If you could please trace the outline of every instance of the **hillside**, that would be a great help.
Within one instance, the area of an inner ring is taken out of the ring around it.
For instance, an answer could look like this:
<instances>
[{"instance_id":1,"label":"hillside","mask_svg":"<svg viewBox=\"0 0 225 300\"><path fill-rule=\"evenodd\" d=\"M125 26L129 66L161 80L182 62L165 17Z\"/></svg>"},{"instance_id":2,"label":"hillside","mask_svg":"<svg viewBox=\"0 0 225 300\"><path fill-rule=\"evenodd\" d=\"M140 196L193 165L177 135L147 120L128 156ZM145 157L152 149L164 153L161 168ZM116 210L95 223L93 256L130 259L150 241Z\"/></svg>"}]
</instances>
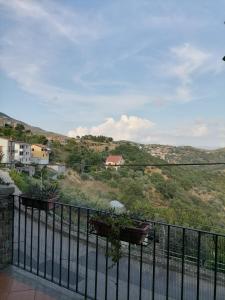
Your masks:
<instances>
[{"instance_id":1,"label":"hillside","mask_svg":"<svg viewBox=\"0 0 225 300\"><path fill-rule=\"evenodd\" d=\"M30 131L34 134L41 135L43 135L49 138L63 139L67 139L67 137L63 135L52 132L47 131L42 129L41 128L30 125L22 121L18 120L15 119L1 112L0 113L0 127L10 126L14 127L18 124L23 125L25 129Z\"/></svg>"},{"instance_id":2,"label":"hillside","mask_svg":"<svg viewBox=\"0 0 225 300\"><path fill-rule=\"evenodd\" d=\"M51 163L61 162L66 164L67 168L66 174L58 179L57 183L60 189L62 201L84 206L108 209L110 200L118 200L124 204L127 210L139 216L202 229L225 232L225 167L221 166L214 168L206 166L202 167L187 166L171 167L122 167L117 171L113 168L105 169L104 163L106 158L109 154L122 154L127 164L164 164L168 162L203 162L224 160L224 149L210 151L186 147L179 147L155 145L142 145L126 141L114 142L111 138L100 136L87 136L76 139L68 138L64 144L58 140L47 141L51 148ZM0 135L11 134L27 141L32 141L41 137L47 138L43 135L37 135L18 126L14 128L0 127ZM14 178L23 191L33 180L24 175L14 174ZM45 181L51 180L51 173L47 171ZM40 173L35 180L39 180Z\"/></svg>"},{"instance_id":3,"label":"hillside","mask_svg":"<svg viewBox=\"0 0 225 300\"><path fill-rule=\"evenodd\" d=\"M163 145L145 145L144 148L147 152L154 156L159 157L166 160L167 162L172 163L195 163L218 162L225 162L225 148L215 149L217 150L208 150L196 148L189 146L181 146L175 147L177 146Z\"/></svg>"}]
</instances>

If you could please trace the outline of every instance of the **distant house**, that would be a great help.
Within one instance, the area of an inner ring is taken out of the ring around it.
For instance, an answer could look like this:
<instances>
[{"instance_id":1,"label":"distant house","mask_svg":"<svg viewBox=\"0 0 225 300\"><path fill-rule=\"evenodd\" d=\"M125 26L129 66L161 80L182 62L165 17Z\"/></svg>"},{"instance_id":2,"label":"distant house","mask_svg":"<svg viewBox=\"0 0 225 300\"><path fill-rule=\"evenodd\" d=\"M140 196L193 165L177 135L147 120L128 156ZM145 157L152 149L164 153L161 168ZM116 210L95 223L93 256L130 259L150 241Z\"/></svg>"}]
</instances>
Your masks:
<instances>
[{"instance_id":1,"label":"distant house","mask_svg":"<svg viewBox=\"0 0 225 300\"><path fill-rule=\"evenodd\" d=\"M31 161L36 164L42 164L44 165L49 164L49 158L50 150L46 145L38 144L32 144L31 147Z\"/></svg>"},{"instance_id":2,"label":"distant house","mask_svg":"<svg viewBox=\"0 0 225 300\"><path fill-rule=\"evenodd\" d=\"M30 164L31 162L31 146L28 144L23 142L17 141L15 141L14 144L14 161L16 161L20 162L24 164Z\"/></svg>"},{"instance_id":3,"label":"distant house","mask_svg":"<svg viewBox=\"0 0 225 300\"><path fill-rule=\"evenodd\" d=\"M14 148L15 144L14 141L11 140L6 138L0 137L0 152L2 152L3 156L2 161L0 162L5 163L12 163L14 160Z\"/></svg>"},{"instance_id":4,"label":"distant house","mask_svg":"<svg viewBox=\"0 0 225 300\"><path fill-rule=\"evenodd\" d=\"M55 164L48 165L48 169L49 168L55 171L55 173L56 171L58 175L64 175L66 171L66 166L62 164L57 163Z\"/></svg>"},{"instance_id":5,"label":"distant house","mask_svg":"<svg viewBox=\"0 0 225 300\"><path fill-rule=\"evenodd\" d=\"M123 165L125 161L124 160L122 156L123 155L112 155L108 156L105 163L107 169L110 166L116 166L115 169L117 170L121 164L122 165Z\"/></svg>"}]
</instances>

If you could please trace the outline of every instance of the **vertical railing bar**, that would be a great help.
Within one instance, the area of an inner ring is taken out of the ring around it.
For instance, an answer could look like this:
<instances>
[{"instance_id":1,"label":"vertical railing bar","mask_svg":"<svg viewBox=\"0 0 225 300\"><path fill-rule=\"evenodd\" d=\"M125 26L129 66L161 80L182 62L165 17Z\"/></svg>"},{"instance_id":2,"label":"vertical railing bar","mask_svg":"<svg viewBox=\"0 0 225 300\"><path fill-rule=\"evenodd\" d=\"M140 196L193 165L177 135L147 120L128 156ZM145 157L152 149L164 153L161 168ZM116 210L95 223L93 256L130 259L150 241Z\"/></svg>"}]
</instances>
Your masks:
<instances>
[{"instance_id":1,"label":"vertical railing bar","mask_svg":"<svg viewBox=\"0 0 225 300\"><path fill-rule=\"evenodd\" d=\"M108 236L106 239L106 252L105 259L106 257L105 272L105 300L107 300L108 296L108 253L109 255L108 251L108 247L109 245Z\"/></svg>"},{"instance_id":2,"label":"vertical railing bar","mask_svg":"<svg viewBox=\"0 0 225 300\"><path fill-rule=\"evenodd\" d=\"M78 208L77 214L78 212L77 221L77 249L76 266L76 292L78 292L79 276L79 250L80 234L80 208Z\"/></svg>"},{"instance_id":3,"label":"vertical railing bar","mask_svg":"<svg viewBox=\"0 0 225 300\"><path fill-rule=\"evenodd\" d=\"M63 212L64 208L62 204L60 206L61 210L60 223L60 251L59 264L60 262L59 267L59 284L61 287L62 275L62 249L63 251L62 246L63 230Z\"/></svg>"},{"instance_id":4,"label":"vertical railing bar","mask_svg":"<svg viewBox=\"0 0 225 300\"><path fill-rule=\"evenodd\" d=\"M89 263L88 259L89 243L89 209L87 209L86 224L86 254L85 271L85 298L86 296L85 300L87 298L88 284L88 263Z\"/></svg>"},{"instance_id":5,"label":"vertical railing bar","mask_svg":"<svg viewBox=\"0 0 225 300\"><path fill-rule=\"evenodd\" d=\"M31 238L30 253L30 272L32 272L33 266L33 261L32 263L33 257L33 216L34 212L33 205L33 201L31 201L31 235L30 239Z\"/></svg>"},{"instance_id":6,"label":"vertical railing bar","mask_svg":"<svg viewBox=\"0 0 225 300\"><path fill-rule=\"evenodd\" d=\"M198 242L197 257L197 294L196 299L199 300L200 283L200 261L201 245L201 233L199 230L198 235Z\"/></svg>"},{"instance_id":7,"label":"vertical railing bar","mask_svg":"<svg viewBox=\"0 0 225 300\"><path fill-rule=\"evenodd\" d=\"M51 281L54 281L54 254L55 238L55 203L53 203L53 222L52 237L52 268L51 272L52 270L51 274L52 272L51 277Z\"/></svg>"},{"instance_id":8,"label":"vertical railing bar","mask_svg":"<svg viewBox=\"0 0 225 300\"><path fill-rule=\"evenodd\" d=\"M15 198L16 197L12 196L12 245L11 260L12 265L14 262L14 223L15 211L14 213L15 206L14 204Z\"/></svg>"},{"instance_id":9,"label":"vertical railing bar","mask_svg":"<svg viewBox=\"0 0 225 300\"><path fill-rule=\"evenodd\" d=\"M116 276L116 300L118 300L119 296L119 274L120 262L118 259L117 263Z\"/></svg>"},{"instance_id":10,"label":"vertical railing bar","mask_svg":"<svg viewBox=\"0 0 225 300\"><path fill-rule=\"evenodd\" d=\"M41 215L40 206L38 209L38 238L37 253L37 275L39 275L39 268L40 252L40 213Z\"/></svg>"},{"instance_id":11,"label":"vertical railing bar","mask_svg":"<svg viewBox=\"0 0 225 300\"><path fill-rule=\"evenodd\" d=\"M166 272L167 270L166 275L166 299L168 300L169 298L169 266L170 268L169 264L170 260L169 262L170 258L170 225L167 225L167 268Z\"/></svg>"},{"instance_id":12,"label":"vertical railing bar","mask_svg":"<svg viewBox=\"0 0 225 300\"><path fill-rule=\"evenodd\" d=\"M98 236L96 233L96 250L95 265L95 294L94 299L97 299L97 293L98 277Z\"/></svg>"},{"instance_id":13,"label":"vertical railing bar","mask_svg":"<svg viewBox=\"0 0 225 300\"><path fill-rule=\"evenodd\" d=\"M20 195L18 199L19 201L19 207L18 222L18 266L20 266L20 230L21 214L21 200Z\"/></svg>"},{"instance_id":14,"label":"vertical railing bar","mask_svg":"<svg viewBox=\"0 0 225 300\"><path fill-rule=\"evenodd\" d=\"M24 219L25 217L24 222L24 269L26 269L26 244L27 228L27 206L25 206L25 214Z\"/></svg>"},{"instance_id":15,"label":"vertical railing bar","mask_svg":"<svg viewBox=\"0 0 225 300\"><path fill-rule=\"evenodd\" d=\"M182 231L182 268L181 273L182 271L181 276L181 300L183 300L184 296L184 280L185 264L185 228L183 228Z\"/></svg>"},{"instance_id":16,"label":"vertical railing bar","mask_svg":"<svg viewBox=\"0 0 225 300\"><path fill-rule=\"evenodd\" d=\"M128 273L127 288L127 300L131 299L130 298L130 255L131 245L129 241L128 250Z\"/></svg>"},{"instance_id":17,"label":"vertical railing bar","mask_svg":"<svg viewBox=\"0 0 225 300\"><path fill-rule=\"evenodd\" d=\"M155 228L156 224L154 222L153 224L154 228L153 235L153 255L152 253L153 257L153 264L152 279L152 300L156 299L155 298L155 272L156 256L155 258L156 254L156 226Z\"/></svg>"},{"instance_id":18,"label":"vertical railing bar","mask_svg":"<svg viewBox=\"0 0 225 300\"><path fill-rule=\"evenodd\" d=\"M142 275L143 259L143 244L141 244L140 247L140 271L139 284L140 282L139 291L139 300L143 299L142 298Z\"/></svg>"},{"instance_id":19,"label":"vertical railing bar","mask_svg":"<svg viewBox=\"0 0 225 300\"><path fill-rule=\"evenodd\" d=\"M218 237L219 236L215 235L215 256L214 269L215 267L214 272L214 300L216 300L217 296L217 268L218 252Z\"/></svg>"},{"instance_id":20,"label":"vertical railing bar","mask_svg":"<svg viewBox=\"0 0 225 300\"><path fill-rule=\"evenodd\" d=\"M47 261L47 238L48 222L48 210L46 210L45 213L45 243L44 258L44 278L46 278Z\"/></svg>"},{"instance_id":21,"label":"vertical railing bar","mask_svg":"<svg viewBox=\"0 0 225 300\"><path fill-rule=\"evenodd\" d=\"M72 214L71 210L72 210L71 206L69 206L69 229L68 244L68 265L67 270L68 268L67 281L67 287L69 290L70 284L70 268L71 252L71 248L70 250L71 246L71 212Z\"/></svg>"}]
</instances>

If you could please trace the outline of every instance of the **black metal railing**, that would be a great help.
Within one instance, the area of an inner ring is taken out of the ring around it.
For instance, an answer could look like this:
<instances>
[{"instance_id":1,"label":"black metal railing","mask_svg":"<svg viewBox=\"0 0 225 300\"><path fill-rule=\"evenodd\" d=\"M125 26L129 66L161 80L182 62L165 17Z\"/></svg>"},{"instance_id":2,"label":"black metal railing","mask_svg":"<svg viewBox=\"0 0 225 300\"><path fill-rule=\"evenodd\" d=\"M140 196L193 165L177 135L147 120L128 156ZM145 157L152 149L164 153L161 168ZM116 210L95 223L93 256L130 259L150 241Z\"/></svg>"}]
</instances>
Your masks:
<instances>
[{"instance_id":1,"label":"black metal railing","mask_svg":"<svg viewBox=\"0 0 225 300\"><path fill-rule=\"evenodd\" d=\"M123 256L115 265L108 254L111 246L109 239L102 237L91 231L90 222L95 210L50 201L38 206L34 200L29 199L29 203L20 197L14 197L13 265L35 274L58 285L80 294L87 299L128 299L184 299L190 300L195 299L214 299L225 300L225 236L218 234L153 221L149 221L150 227L148 236L140 246L122 241Z\"/></svg>"}]
</instances>

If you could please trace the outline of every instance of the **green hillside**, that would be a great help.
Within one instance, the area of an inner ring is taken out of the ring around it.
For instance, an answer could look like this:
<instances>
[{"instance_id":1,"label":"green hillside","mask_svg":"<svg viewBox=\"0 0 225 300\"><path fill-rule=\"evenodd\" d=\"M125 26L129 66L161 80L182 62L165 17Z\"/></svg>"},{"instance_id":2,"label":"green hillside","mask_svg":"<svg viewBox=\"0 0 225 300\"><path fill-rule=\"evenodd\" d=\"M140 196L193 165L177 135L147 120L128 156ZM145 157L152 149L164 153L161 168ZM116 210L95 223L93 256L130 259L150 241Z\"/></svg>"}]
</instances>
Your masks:
<instances>
[{"instance_id":1,"label":"green hillside","mask_svg":"<svg viewBox=\"0 0 225 300\"><path fill-rule=\"evenodd\" d=\"M225 162L225 148L224 148L213 150L200 149L189 146L181 146L177 147L173 146L166 145L168 146L160 145L145 145L144 147L147 152L151 154L157 155L158 157L162 157L167 161L173 163L193 163L200 162L198 163L213 162Z\"/></svg>"},{"instance_id":2,"label":"green hillside","mask_svg":"<svg viewBox=\"0 0 225 300\"><path fill-rule=\"evenodd\" d=\"M76 139L68 139L66 144L55 141L49 142L44 135L37 135L20 126L13 127L0 127L0 135L30 142L37 142L48 143L52 150L50 161L66 163L67 169L65 176L61 176L57 181L61 194L61 201L87 206L107 209L111 200L117 199L125 205L126 209L139 216L202 229L225 232L225 170L224 166L216 167L183 166L175 167L131 167L123 166L117 171L113 168L105 169L104 162L108 154L122 154L127 164L165 164L168 160L168 155L163 159L151 154L150 148L155 146L145 146L127 142L113 142L111 138L89 136ZM169 160L179 162L199 162L223 160L224 150L207 151L186 147L176 147L168 146L170 150L169 155ZM12 175L23 191L35 180L40 180L40 174L31 180L27 176L14 173ZM48 182L52 174L47 170L44 179ZM173 153L171 149L175 149Z\"/></svg>"},{"instance_id":3,"label":"green hillside","mask_svg":"<svg viewBox=\"0 0 225 300\"><path fill-rule=\"evenodd\" d=\"M109 200L116 199L120 201L125 205L127 209L140 215L147 218L162 220L169 222L207 230L212 230L223 231L225 227L225 167L208 167L188 166L151 168L137 167L122 167L117 171L112 168L106 170L103 165L105 159L108 154L122 154L127 164L164 164L166 161L153 156L144 149L137 145L127 142L117 143L115 150L98 152L89 149L87 141L82 141L70 140L67 145L61 145L58 143L52 143L53 155L51 159L65 161L68 168L71 168L76 174L76 178L73 182L69 173L61 183L64 188L65 193L71 200L70 193L75 195L71 186L74 184L78 193L82 194L83 200L87 205L98 205L107 207Z\"/></svg>"}]
</instances>

